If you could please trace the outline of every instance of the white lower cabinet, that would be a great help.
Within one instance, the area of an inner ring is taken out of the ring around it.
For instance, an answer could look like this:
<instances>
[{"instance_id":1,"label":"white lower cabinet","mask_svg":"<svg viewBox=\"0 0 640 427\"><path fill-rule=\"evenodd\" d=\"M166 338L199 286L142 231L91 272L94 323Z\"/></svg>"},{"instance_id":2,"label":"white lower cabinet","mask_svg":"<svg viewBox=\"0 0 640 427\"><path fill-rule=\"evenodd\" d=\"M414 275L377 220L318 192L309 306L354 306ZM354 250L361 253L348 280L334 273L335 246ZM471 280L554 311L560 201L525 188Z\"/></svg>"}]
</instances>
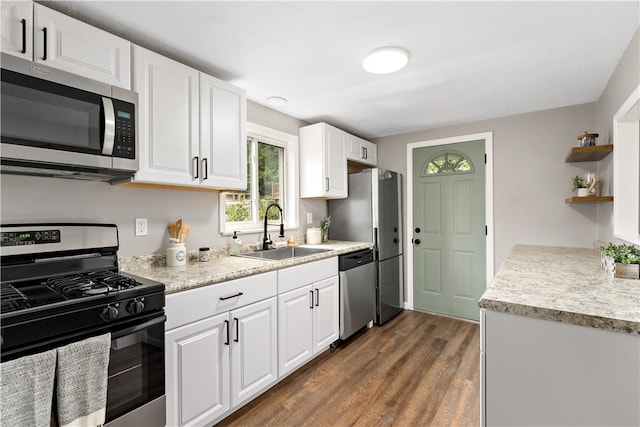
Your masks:
<instances>
[{"instance_id":1,"label":"white lower cabinet","mask_svg":"<svg viewBox=\"0 0 640 427\"><path fill-rule=\"evenodd\" d=\"M270 385L276 382L278 377L277 366L277 301L274 297L231 312L232 329L230 335L233 337L230 344L231 350L231 379L232 405L235 407L260 393Z\"/></svg>"},{"instance_id":2,"label":"white lower cabinet","mask_svg":"<svg viewBox=\"0 0 640 427\"><path fill-rule=\"evenodd\" d=\"M339 283L337 274L337 257L292 267L279 271L278 320L278 369L281 377L291 372L319 353L329 348L330 344L337 340L339 336Z\"/></svg>"},{"instance_id":3,"label":"white lower cabinet","mask_svg":"<svg viewBox=\"0 0 640 427\"><path fill-rule=\"evenodd\" d=\"M234 408L260 393L277 381L277 275L275 271L167 295L165 310L167 317L165 340L165 365L168 426L195 426L210 425L222 419Z\"/></svg>"},{"instance_id":4,"label":"white lower cabinet","mask_svg":"<svg viewBox=\"0 0 640 427\"><path fill-rule=\"evenodd\" d=\"M303 364L313 356L313 340L312 336L313 318L312 306L314 297L312 287L309 285L278 296L278 300L279 356L279 375L285 375Z\"/></svg>"},{"instance_id":5,"label":"white lower cabinet","mask_svg":"<svg viewBox=\"0 0 640 427\"><path fill-rule=\"evenodd\" d=\"M166 333L166 363L167 425L172 426L204 425L230 410L230 392L229 347L227 340L227 332L229 321L229 314L225 313L178 328Z\"/></svg>"},{"instance_id":6,"label":"white lower cabinet","mask_svg":"<svg viewBox=\"0 0 640 427\"><path fill-rule=\"evenodd\" d=\"M339 336L338 267L337 256L288 268L167 295L165 310L167 317L165 339L165 356L167 415L167 426L211 426L262 393L283 377L329 347Z\"/></svg>"},{"instance_id":7,"label":"white lower cabinet","mask_svg":"<svg viewBox=\"0 0 640 427\"><path fill-rule=\"evenodd\" d=\"M327 349L329 345L338 339L339 335L339 280L337 275L332 277L318 282L313 285L315 297L313 312L313 353L316 354Z\"/></svg>"}]
</instances>

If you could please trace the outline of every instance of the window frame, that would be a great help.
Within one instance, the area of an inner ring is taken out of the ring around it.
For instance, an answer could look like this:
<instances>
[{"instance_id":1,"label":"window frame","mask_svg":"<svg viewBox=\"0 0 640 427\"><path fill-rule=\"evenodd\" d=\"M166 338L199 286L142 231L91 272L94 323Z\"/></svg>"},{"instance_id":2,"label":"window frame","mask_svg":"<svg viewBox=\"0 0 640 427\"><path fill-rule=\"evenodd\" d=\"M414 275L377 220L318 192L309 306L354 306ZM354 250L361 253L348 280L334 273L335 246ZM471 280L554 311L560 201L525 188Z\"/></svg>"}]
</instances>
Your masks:
<instances>
[{"instance_id":1,"label":"window frame","mask_svg":"<svg viewBox=\"0 0 640 427\"><path fill-rule=\"evenodd\" d=\"M284 165L283 178L284 189L282 197L285 205L284 212L285 231L299 228L299 200L298 175L298 135L293 135L254 123L247 122L247 139L252 138L264 143L284 148ZM235 230L240 234L263 233L263 219L258 218L253 222L241 225L227 226L225 207L225 193L234 191L219 192L219 226L220 234L224 236L232 235ZM251 150L252 184L257 187L257 176L254 165L257 158L256 150ZM258 199L251 198L252 212L258 212ZM269 231L278 230L279 225L270 220L268 227Z\"/></svg>"}]
</instances>

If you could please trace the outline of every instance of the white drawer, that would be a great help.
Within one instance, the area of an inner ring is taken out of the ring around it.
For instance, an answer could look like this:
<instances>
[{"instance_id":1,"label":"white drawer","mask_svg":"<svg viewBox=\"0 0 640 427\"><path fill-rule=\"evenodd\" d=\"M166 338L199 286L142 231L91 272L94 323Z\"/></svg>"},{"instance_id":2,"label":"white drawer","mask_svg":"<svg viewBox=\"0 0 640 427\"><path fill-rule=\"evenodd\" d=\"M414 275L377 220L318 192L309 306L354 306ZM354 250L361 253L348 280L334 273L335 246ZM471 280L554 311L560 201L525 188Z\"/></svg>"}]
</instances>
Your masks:
<instances>
[{"instance_id":1,"label":"white drawer","mask_svg":"<svg viewBox=\"0 0 640 427\"><path fill-rule=\"evenodd\" d=\"M338 257L333 257L325 259L295 266L280 270L278 270L278 292L279 294L334 276L338 275Z\"/></svg>"},{"instance_id":2,"label":"white drawer","mask_svg":"<svg viewBox=\"0 0 640 427\"><path fill-rule=\"evenodd\" d=\"M277 271L265 273L176 293L166 295L165 311L167 316L165 331L209 317L213 315L231 310L271 297L277 295Z\"/></svg>"}]
</instances>

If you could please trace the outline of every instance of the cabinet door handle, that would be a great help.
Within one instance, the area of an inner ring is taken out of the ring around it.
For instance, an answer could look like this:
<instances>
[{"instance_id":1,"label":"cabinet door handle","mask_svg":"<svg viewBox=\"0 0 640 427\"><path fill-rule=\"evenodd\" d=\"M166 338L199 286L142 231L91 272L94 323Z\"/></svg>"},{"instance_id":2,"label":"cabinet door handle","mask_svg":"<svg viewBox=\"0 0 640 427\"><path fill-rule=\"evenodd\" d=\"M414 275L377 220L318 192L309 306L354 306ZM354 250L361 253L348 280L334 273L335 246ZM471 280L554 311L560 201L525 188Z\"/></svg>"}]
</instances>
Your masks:
<instances>
[{"instance_id":1,"label":"cabinet door handle","mask_svg":"<svg viewBox=\"0 0 640 427\"><path fill-rule=\"evenodd\" d=\"M313 309L314 298L313 291L312 289L310 292L310 308Z\"/></svg>"},{"instance_id":2,"label":"cabinet door handle","mask_svg":"<svg viewBox=\"0 0 640 427\"><path fill-rule=\"evenodd\" d=\"M200 166L200 162L197 160L199 160L197 155L196 157L193 158L193 165L192 163L193 169L193 179L198 179L199 175L198 170Z\"/></svg>"},{"instance_id":3,"label":"cabinet door handle","mask_svg":"<svg viewBox=\"0 0 640 427\"><path fill-rule=\"evenodd\" d=\"M202 162L203 168L203 173L204 175L203 180L209 179L208 178L208 160L207 158L203 158Z\"/></svg>"},{"instance_id":4,"label":"cabinet door handle","mask_svg":"<svg viewBox=\"0 0 640 427\"><path fill-rule=\"evenodd\" d=\"M368 159L368 157L367 148L365 147L362 148L363 152L363 159Z\"/></svg>"},{"instance_id":5,"label":"cabinet door handle","mask_svg":"<svg viewBox=\"0 0 640 427\"><path fill-rule=\"evenodd\" d=\"M230 299L244 295L243 294L243 292L237 292L239 293L228 296L224 297L220 297L218 298L222 301Z\"/></svg>"},{"instance_id":6,"label":"cabinet door handle","mask_svg":"<svg viewBox=\"0 0 640 427\"><path fill-rule=\"evenodd\" d=\"M325 191L329 192L329 177L326 177L325 180Z\"/></svg>"},{"instance_id":7,"label":"cabinet door handle","mask_svg":"<svg viewBox=\"0 0 640 427\"><path fill-rule=\"evenodd\" d=\"M26 52L26 19L21 19L22 31L22 42L23 46L21 52L23 54L27 53Z\"/></svg>"},{"instance_id":8,"label":"cabinet door handle","mask_svg":"<svg viewBox=\"0 0 640 427\"><path fill-rule=\"evenodd\" d=\"M234 321L236 326L235 328L236 332L234 340L234 342L239 342L239 320L238 318L234 318Z\"/></svg>"},{"instance_id":9,"label":"cabinet door handle","mask_svg":"<svg viewBox=\"0 0 640 427\"><path fill-rule=\"evenodd\" d=\"M316 307L319 306L319 289L316 288L315 291L316 295L316 299L315 304Z\"/></svg>"},{"instance_id":10,"label":"cabinet door handle","mask_svg":"<svg viewBox=\"0 0 640 427\"><path fill-rule=\"evenodd\" d=\"M44 26L42 30L43 32L43 40L44 50L42 60L46 61L47 59L47 28L45 27Z\"/></svg>"},{"instance_id":11,"label":"cabinet door handle","mask_svg":"<svg viewBox=\"0 0 640 427\"><path fill-rule=\"evenodd\" d=\"M226 342L223 344L228 345L230 344L229 338L230 340L229 322L230 321L226 320L223 322L225 323L226 331Z\"/></svg>"}]
</instances>

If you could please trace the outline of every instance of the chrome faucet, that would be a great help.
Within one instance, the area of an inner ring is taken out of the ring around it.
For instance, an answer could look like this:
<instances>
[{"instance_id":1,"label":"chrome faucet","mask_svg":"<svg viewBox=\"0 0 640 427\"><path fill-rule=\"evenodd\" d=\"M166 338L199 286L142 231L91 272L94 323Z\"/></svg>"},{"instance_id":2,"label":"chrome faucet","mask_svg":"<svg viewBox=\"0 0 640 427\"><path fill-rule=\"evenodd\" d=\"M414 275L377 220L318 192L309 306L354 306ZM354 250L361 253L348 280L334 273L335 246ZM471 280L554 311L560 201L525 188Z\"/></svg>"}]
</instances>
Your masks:
<instances>
[{"instance_id":1,"label":"chrome faucet","mask_svg":"<svg viewBox=\"0 0 640 427\"><path fill-rule=\"evenodd\" d=\"M279 210L280 214L280 230L279 237L284 237L283 211L281 207L276 203L272 203L266 208L264 218L264 233L263 240L262 249L265 250L269 249L269 245L273 243L270 238L270 235L267 235L267 219L269 210L271 207L275 207Z\"/></svg>"}]
</instances>

